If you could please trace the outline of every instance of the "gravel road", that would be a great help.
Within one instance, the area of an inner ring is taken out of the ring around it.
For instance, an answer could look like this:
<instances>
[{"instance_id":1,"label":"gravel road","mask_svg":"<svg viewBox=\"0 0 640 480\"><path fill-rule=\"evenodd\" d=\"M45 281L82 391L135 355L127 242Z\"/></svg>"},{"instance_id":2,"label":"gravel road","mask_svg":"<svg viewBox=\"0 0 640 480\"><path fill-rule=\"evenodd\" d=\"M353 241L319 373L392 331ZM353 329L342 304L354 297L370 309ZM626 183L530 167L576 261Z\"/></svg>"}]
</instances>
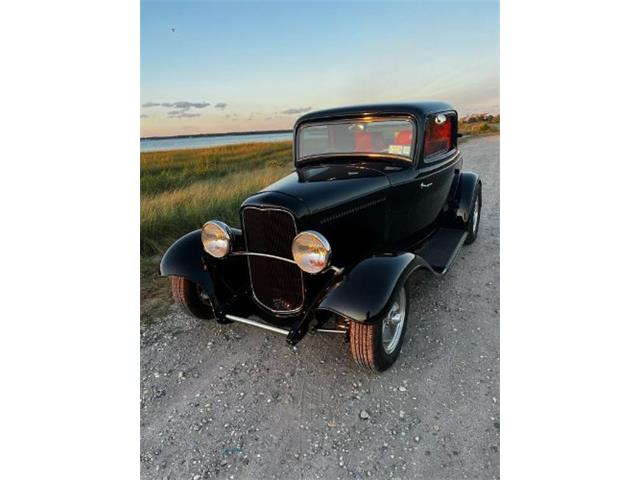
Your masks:
<instances>
[{"instance_id":1,"label":"gravel road","mask_svg":"<svg viewBox=\"0 0 640 480\"><path fill-rule=\"evenodd\" d=\"M499 136L471 138L462 144L466 169L478 172L483 180L483 207L479 236L474 244L464 247L453 268L443 279L421 274L411 289L412 318L398 362L388 371L379 375L359 368L349 357L347 346L342 339L332 335L309 335L296 347L289 347L281 335L238 324L226 326L192 319L172 307L170 314L143 328L141 336L141 477L145 479L362 479L371 478L432 479L499 478Z\"/></svg>"}]
</instances>

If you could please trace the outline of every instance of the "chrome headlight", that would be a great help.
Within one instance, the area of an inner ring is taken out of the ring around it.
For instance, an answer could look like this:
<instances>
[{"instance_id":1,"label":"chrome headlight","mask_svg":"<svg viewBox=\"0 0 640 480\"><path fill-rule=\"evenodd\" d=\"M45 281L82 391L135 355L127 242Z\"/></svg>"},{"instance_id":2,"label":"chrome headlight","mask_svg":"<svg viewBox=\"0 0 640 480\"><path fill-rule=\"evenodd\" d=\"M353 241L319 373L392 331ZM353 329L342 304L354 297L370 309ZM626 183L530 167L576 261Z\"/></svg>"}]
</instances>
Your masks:
<instances>
[{"instance_id":1,"label":"chrome headlight","mask_svg":"<svg viewBox=\"0 0 640 480\"><path fill-rule=\"evenodd\" d=\"M292 245L292 254L295 261L299 268L305 272L313 274L321 272L329 265L331 250L329 243L325 237L318 232L310 231L305 231L298 234L294 239Z\"/></svg>"},{"instance_id":2,"label":"chrome headlight","mask_svg":"<svg viewBox=\"0 0 640 480\"><path fill-rule=\"evenodd\" d=\"M216 258L222 258L229 254L231 250L231 231L229 227L222 222L214 220L205 223L202 229L201 238L205 251Z\"/></svg>"}]
</instances>

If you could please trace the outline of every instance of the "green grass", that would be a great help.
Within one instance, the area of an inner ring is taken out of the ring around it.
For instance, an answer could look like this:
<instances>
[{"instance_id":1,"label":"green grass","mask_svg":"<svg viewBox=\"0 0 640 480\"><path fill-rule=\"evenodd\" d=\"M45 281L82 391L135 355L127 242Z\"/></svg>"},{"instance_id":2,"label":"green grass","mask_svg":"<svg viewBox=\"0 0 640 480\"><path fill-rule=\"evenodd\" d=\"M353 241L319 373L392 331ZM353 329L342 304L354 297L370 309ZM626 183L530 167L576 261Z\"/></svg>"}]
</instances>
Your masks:
<instances>
[{"instance_id":1,"label":"green grass","mask_svg":"<svg viewBox=\"0 0 640 480\"><path fill-rule=\"evenodd\" d=\"M228 175L281 166L290 161L291 157L291 142L279 142L275 143L260 143L226 146L209 148L141 153L141 172L140 183L142 196L157 194L187 187L200 180L219 180Z\"/></svg>"},{"instance_id":2,"label":"green grass","mask_svg":"<svg viewBox=\"0 0 640 480\"><path fill-rule=\"evenodd\" d=\"M233 226L239 226L239 206L246 197L279 179L293 170L291 142L259 143L196 149L141 153L140 162L141 208L140 229L141 247L141 319L145 324L162 315L171 301L170 289L168 279L159 277L158 267L161 254L178 238L188 232L198 228L209 219L219 219ZM499 132L499 122L472 122L460 124L460 133L467 135L479 135Z\"/></svg>"},{"instance_id":3,"label":"green grass","mask_svg":"<svg viewBox=\"0 0 640 480\"><path fill-rule=\"evenodd\" d=\"M141 153L140 164L141 204L140 222L141 256L140 272L141 278L141 319L146 324L164 312L171 301L169 281L158 276L158 265L161 254L178 238L188 232L201 227L205 220L220 219L232 226L239 226L239 206L246 197L279 179L293 170L291 142L246 144L199 149Z\"/></svg>"},{"instance_id":4,"label":"green grass","mask_svg":"<svg viewBox=\"0 0 640 480\"><path fill-rule=\"evenodd\" d=\"M200 149L141 153L141 254L147 256L162 253L174 240L187 232L200 227L204 221L215 218L220 219L233 226L238 226L238 210L242 201L250 194L277 180L292 170L291 142L249 144Z\"/></svg>"}]
</instances>

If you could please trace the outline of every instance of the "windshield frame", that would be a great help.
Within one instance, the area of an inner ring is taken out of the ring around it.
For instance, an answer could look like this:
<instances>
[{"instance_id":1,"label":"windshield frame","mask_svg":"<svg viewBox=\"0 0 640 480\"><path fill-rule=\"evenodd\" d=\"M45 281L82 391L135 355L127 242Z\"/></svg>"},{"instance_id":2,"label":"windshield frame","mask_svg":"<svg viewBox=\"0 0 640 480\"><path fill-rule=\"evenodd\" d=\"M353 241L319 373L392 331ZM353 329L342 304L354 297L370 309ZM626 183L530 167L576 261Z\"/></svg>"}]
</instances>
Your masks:
<instances>
[{"instance_id":1,"label":"windshield frame","mask_svg":"<svg viewBox=\"0 0 640 480\"><path fill-rule=\"evenodd\" d=\"M366 157L376 159L385 159L398 160L404 163L413 164L416 157L418 142L418 128L416 119L412 115L404 114L394 114L390 115L376 115L348 116L337 118L318 119L300 124L296 129L294 143L294 164L298 165L321 159L332 158ZM406 121L410 124L413 131L411 156L388 153L362 152L326 153L311 155L300 158L299 154L300 150L300 143L302 131L308 127L346 123L367 123L382 122L384 121Z\"/></svg>"}]
</instances>

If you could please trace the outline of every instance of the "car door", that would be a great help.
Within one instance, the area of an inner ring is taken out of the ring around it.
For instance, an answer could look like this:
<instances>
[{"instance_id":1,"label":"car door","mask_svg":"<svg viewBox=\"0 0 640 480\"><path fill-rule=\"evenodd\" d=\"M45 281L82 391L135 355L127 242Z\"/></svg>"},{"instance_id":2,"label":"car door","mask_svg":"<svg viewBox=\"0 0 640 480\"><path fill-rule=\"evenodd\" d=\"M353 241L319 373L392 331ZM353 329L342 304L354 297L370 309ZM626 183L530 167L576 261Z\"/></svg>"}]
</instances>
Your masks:
<instances>
[{"instance_id":1,"label":"car door","mask_svg":"<svg viewBox=\"0 0 640 480\"><path fill-rule=\"evenodd\" d=\"M440 213L447 200L457 170L461 168L461 156L456 143L457 132L455 126L457 120L454 112L428 118L426 126L425 139L421 155L414 169L399 172L391 177L393 188L393 199L391 229L389 239L395 243L412 243L422 238L434 227Z\"/></svg>"},{"instance_id":2,"label":"car door","mask_svg":"<svg viewBox=\"0 0 640 480\"><path fill-rule=\"evenodd\" d=\"M431 228L437 219L445 204L453 182L455 177L455 170L459 168L458 166L460 159L459 152L451 152L444 157L440 157L437 161L424 162L417 171L414 189L416 195L418 199L416 207L416 231L425 232Z\"/></svg>"},{"instance_id":3,"label":"car door","mask_svg":"<svg viewBox=\"0 0 640 480\"><path fill-rule=\"evenodd\" d=\"M457 146L456 116L454 112L433 115L427 120L425 130L425 139L423 147L422 157L416 170L415 191L418 198L417 205L416 220L418 224L416 229L423 232L431 228L437 219L445 204L455 177L455 171L460 168L461 156Z\"/></svg>"}]
</instances>

